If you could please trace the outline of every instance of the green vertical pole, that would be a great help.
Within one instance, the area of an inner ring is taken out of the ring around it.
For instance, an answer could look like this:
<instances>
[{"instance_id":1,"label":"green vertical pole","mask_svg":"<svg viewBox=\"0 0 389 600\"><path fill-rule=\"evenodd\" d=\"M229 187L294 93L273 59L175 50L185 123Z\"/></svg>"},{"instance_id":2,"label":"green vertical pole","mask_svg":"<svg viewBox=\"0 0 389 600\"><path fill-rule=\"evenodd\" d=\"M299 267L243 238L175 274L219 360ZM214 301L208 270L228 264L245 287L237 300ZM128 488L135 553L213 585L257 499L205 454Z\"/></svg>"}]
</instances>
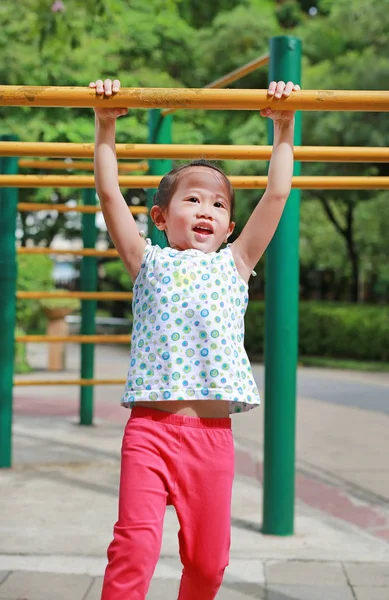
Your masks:
<instances>
[{"instance_id":1,"label":"green vertical pole","mask_svg":"<svg viewBox=\"0 0 389 600\"><path fill-rule=\"evenodd\" d=\"M300 190L292 190L275 235L266 253L265 314L265 408L264 423L265 431L264 454L263 533L284 536L294 534L295 452L296 388L296 377L298 353L299 246L299 218ZM270 56L269 81L292 81L297 84L301 84L301 40L291 36L277 36L270 41ZM295 119L295 145L301 145L301 113L297 113ZM294 175L300 175L300 163L294 163ZM268 141L273 144L273 127Z\"/></svg>"},{"instance_id":2,"label":"green vertical pole","mask_svg":"<svg viewBox=\"0 0 389 600\"><path fill-rule=\"evenodd\" d=\"M94 292L97 288L97 261L96 257L83 256L82 260L81 269L81 281L80 290ZM81 386L80 391L80 425L93 425L93 399L94 387L92 386ZM81 335L91 335L95 334L96 300L82 300L81 329ZM95 344L81 344L81 379L90 379L94 377L94 356ZM82 235L84 248L95 248L97 234L95 214L82 214L82 220L83 230ZM96 194L94 189L84 189L84 205L96 206Z\"/></svg>"},{"instance_id":3,"label":"green vertical pole","mask_svg":"<svg viewBox=\"0 0 389 600\"><path fill-rule=\"evenodd\" d=\"M13 393L14 349L14 341L16 318L16 282L17 270L15 240L18 191L17 188L1 188L0 193L0 329L1 333L0 338L0 468L9 468L12 464L12 427ZM0 157L0 174L17 174L18 168L18 159L14 157ZM0 140L5 141L16 141L18 137L10 135L1 135Z\"/></svg>"},{"instance_id":4,"label":"green vertical pole","mask_svg":"<svg viewBox=\"0 0 389 600\"><path fill-rule=\"evenodd\" d=\"M172 141L172 115L162 116L160 109L151 109L149 112L149 130L148 143L153 144L170 144ZM172 169L172 160L168 159L155 159L149 161L149 175L164 175ZM152 220L149 216L148 225L148 237L150 237L153 244L157 244L161 247L165 247L167 243L166 239L163 233L158 230L153 224ZM153 204L153 197L156 191L154 188L147 190L147 205L149 212Z\"/></svg>"}]
</instances>

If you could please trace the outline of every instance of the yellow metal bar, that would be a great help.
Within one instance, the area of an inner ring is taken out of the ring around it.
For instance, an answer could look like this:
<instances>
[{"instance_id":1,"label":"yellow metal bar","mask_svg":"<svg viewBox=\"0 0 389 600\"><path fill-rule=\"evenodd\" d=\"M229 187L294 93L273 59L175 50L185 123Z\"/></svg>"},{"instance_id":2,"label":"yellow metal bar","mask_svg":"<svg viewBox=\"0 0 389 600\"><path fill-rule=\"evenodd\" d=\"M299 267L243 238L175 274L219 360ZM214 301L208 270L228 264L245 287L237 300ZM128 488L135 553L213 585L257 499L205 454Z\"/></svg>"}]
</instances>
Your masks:
<instances>
[{"instance_id":1,"label":"yellow metal bar","mask_svg":"<svg viewBox=\"0 0 389 600\"><path fill-rule=\"evenodd\" d=\"M236 89L134 88L122 88L117 94L107 97L97 95L93 89L86 87L8 86L0 86L0 106L67 107L97 107L160 108L223 110L258 110L268 107L284 110L346 111L389 111L389 91L325 90L302 90L294 92L290 97L282 99L269 98L266 90Z\"/></svg>"},{"instance_id":2,"label":"yellow metal bar","mask_svg":"<svg viewBox=\"0 0 389 600\"><path fill-rule=\"evenodd\" d=\"M24 157L28 156L62 158L93 158L94 154L94 144L90 143L89 144L62 142L0 142L0 156L13 156ZM119 146L126 147L125 143ZM119 154L117 153L118 159Z\"/></svg>"},{"instance_id":3,"label":"yellow metal bar","mask_svg":"<svg viewBox=\"0 0 389 600\"><path fill-rule=\"evenodd\" d=\"M15 337L15 341L25 343L29 342L38 343L51 343L56 342L79 343L129 343L131 340L131 336L127 335L80 335L58 336L36 335L21 335Z\"/></svg>"},{"instance_id":4,"label":"yellow metal bar","mask_svg":"<svg viewBox=\"0 0 389 600\"><path fill-rule=\"evenodd\" d=\"M21 159L19 162L19 168L39 169L46 170L65 170L94 171L94 162L74 161L69 162L64 160L37 160ZM148 171L148 165L146 162L134 163L122 163L118 162L118 168L120 172L135 172L140 171L144 172Z\"/></svg>"},{"instance_id":5,"label":"yellow metal bar","mask_svg":"<svg viewBox=\"0 0 389 600\"><path fill-rule=\"evenodd\" d=\"M337 176L326 177L320 176L297 176L292 179L292 187L300 189L389 189L389 177ZM94 187L94 176L32 175L0 175L0 187L16 187L23 188L46 187L54 187L89 188ZM124 188L157 188L161 179L161 176L119 176L119 185ZM267 184L267 176L228 176L232 186L237 189L264 189Z\"/></svg>"},{"instance_id":6,"label":"yellow metal bar","mask_svg":"<svg viewBox=\"0 0 389 600\"><path fill-rule=\"evenodd\" d=\"M19 299L32 299L55 298L74 298L88 300L94 299L103 300L131 300L133 296L132 292L75 292L64 290L60 291L52 291L54 292L46 291L20 291L16 292L16 297Z\"/></svg>"},{"instance_id":7,"label":"yellow metal bar","mask_svg":"<svg viewBox=\"0 0 389 600\"><path fill-rule=\"evenodd\" d=\"M88 249L71 250L59 249L55 249L44 247L18 247L17 250L17 254L23 255L27 254L44 255L62 255L85 256L110 257L116 257L119 255L115 249L102 250Z\"/></svg>"},{"instance_id":8,"label":"yellow metal bar","mask_svg":"<svg viewBox=\"0 0 389 600\"><path fill-rule=\"evenodd\" d=\"M36 188L47 187L59 187L78 188L82 189L95 187L94 177L90 175L0 175L0 187ZM119 176L119 182L122 187L126 187L137 188L141 187L146 188L156 188L161 178L160 176ZM54 206L50 210L58 210Z\"/></svg>"},{"instance_id":9,"label":"yellow metal bar","mask_svg":"<svg viewBox=\"0 0 389 600\"><path fill-rule=\"evenodd\" d=\"M220 89L225 87L231 83L239 80L250 73L265 65L269 63L270 56L268 53L240 67L204 86L204 89ZM166 109L161 113L163 117L170 113L175 112L176 109Z\"/></svg>"},{"instance_id":10,"label":"yellow metal bar","mask_svg":"<svg viewBox=\"0 0 389 600\"><path fill-rule=\"evenodd\" d=\"M101 206L85 206L81 205L73 207L68 206L64 205L37 203L18 203L17 207L20 212L34 212L43 210L50 211L54 211L63 213L67 212L94 213L101 212ZM129 207L131 214L144 214L148 213L147 207L141 206L133 206ZM62 175L57 177L63 177Z\"/></svg>"},{"instance_id":11,"label":"yellow metal bar","mask_svg":"<svg viewBox=\"0 0 389 600\"><path fill-rule=\"evenodd\" d=\"M139 158L156 159L160 158L175 159L191 159L195 158L243 160L269 160L272 150L271 146L239 145L217 145L143 144L116 144L116 153L119 158ZM295 160L306 162L389 162L389 148L377 147L351 147L301 146L294 149ZM93 157L94 151L94 144L36 142L0 142L0 156L39 156L89 158Z\"/></svg>"},{"instance_id":12,"label":"yellow metal bar","mask_svg":"<svg viewBox=\"0 0 389 600\"><path fill-rule=\"evenodd\" d=\"M353 162L389 162L389 148L385 147L325 147L303 146L294 148L294 156L296 161L305 162L344 162L348 163ZM270 158L270 152L271 148L269 148L268 158Z\"/></svg>"},{"instance_id":13,"label":"yellow metal bar","mask_svg":"<svg viewBox=\"0 0 389 600\"><path fill-rule=\"evenodd\" d=\"M16 379L13 383L14 386L31 386L70 385L82 386L99 385L124 385L127 381L124 379L89 379L67 380L22 380Z\"/></svg>"}]
</instances>

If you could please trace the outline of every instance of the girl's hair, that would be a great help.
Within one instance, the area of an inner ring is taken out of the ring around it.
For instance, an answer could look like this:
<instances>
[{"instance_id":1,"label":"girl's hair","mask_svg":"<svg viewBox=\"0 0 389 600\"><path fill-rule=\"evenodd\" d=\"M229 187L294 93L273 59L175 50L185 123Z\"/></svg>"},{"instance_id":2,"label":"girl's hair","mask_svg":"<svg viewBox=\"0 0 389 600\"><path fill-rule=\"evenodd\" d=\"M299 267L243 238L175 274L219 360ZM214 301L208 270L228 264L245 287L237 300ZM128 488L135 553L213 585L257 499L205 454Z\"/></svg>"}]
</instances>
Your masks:
<instances>
[{"instance_id":1,"label":"girl's hair","mask_svg":"<svg viewBox=\"0 0 389 600\"><path fill-rule=\"evenodd\" d=\"M160 182L158 189L153 198L153 203L158 206L163 210L167 208L174 193L177 187L180 173L184 170L190 167L204 167L212 169L221 174L226 184L229 193L230 201L230 218L232 221L234 217L235 195L231 183L223 171L218 167L212 163L204 159L199 159L175 168L165 175Z\"/></svg>"}]
</instances>

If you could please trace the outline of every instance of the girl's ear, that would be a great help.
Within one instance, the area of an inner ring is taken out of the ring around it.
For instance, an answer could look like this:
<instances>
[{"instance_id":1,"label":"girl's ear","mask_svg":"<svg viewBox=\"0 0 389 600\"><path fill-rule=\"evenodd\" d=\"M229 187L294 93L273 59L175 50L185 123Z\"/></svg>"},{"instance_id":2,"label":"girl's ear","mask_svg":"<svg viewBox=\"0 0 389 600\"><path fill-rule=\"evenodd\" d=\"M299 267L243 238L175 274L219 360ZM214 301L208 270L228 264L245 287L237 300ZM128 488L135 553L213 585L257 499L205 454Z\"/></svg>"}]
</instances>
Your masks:
<instances>
[{"instance_id":1,"label":"girl's ear","mask_svg":"<svg viewBox=\"0 0 389 600\"><path fill-rule=\"evenodd\" d=\"M235 227L235 222L233 222L231 221L228 228L225 240L225 244L226 242L227 244L228 238L232 233Z\"/></svg>"},{"instance_id":2,"label":"girl's ear","mask_svg":"<svg viewBox=\"0 0 389 600\"><path fill-rule=\"evenodd\" d=\"M150 215L155 225L159 230L164 231L166 228L166 221L163 213L160 207L156 205L155 205L151 208L150 213Z\"/></svg>"}]
</instances>

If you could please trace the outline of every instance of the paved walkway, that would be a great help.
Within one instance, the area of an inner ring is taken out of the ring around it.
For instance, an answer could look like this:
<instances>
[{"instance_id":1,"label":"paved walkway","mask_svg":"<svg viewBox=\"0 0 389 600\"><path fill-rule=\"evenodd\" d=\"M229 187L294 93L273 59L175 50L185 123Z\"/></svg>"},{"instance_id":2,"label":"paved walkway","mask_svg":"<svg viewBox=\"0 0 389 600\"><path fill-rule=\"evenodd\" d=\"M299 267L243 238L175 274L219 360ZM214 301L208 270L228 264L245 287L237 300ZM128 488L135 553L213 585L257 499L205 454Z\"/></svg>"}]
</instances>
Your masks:
<instances>
[{"instance_id":1,"label":"paved walkway","mask_svg":"<svg viewBox=\"0 0 389 600\"><path fill-rule=\"evenodd\" d=\"M236 475L233 493L231 562L217 600L389 600L389 485L387 453L389 434L389 375L367 374L304 369L300 373L298 414L295 536L282 538L262 535L261 530L262 496L262 408L232 418L236 445ZM118 386L102 386L96 389L96 424L90 428L77 426L78 389L70 387L19 387L15 389L14 467L0 473L0 600L99 600L106 548L111 538L113 524L116 518L120 444L122 431L129 412L117 406L121 390ZM148 596L149 600L176 599L180 573L177 543L178 522L173 507L167 507L162 552ZM127 351L107 346L98 348L96 373L100 377L122 377L127 368ZM46 378L44 347L31 347L31 360L39 370L33 377ZM78 348L69 348L67 370L60 378L76 378L78 370ZM263 372L259 365L254 371L261 388Z\"/></svg>"}]
</instances>

